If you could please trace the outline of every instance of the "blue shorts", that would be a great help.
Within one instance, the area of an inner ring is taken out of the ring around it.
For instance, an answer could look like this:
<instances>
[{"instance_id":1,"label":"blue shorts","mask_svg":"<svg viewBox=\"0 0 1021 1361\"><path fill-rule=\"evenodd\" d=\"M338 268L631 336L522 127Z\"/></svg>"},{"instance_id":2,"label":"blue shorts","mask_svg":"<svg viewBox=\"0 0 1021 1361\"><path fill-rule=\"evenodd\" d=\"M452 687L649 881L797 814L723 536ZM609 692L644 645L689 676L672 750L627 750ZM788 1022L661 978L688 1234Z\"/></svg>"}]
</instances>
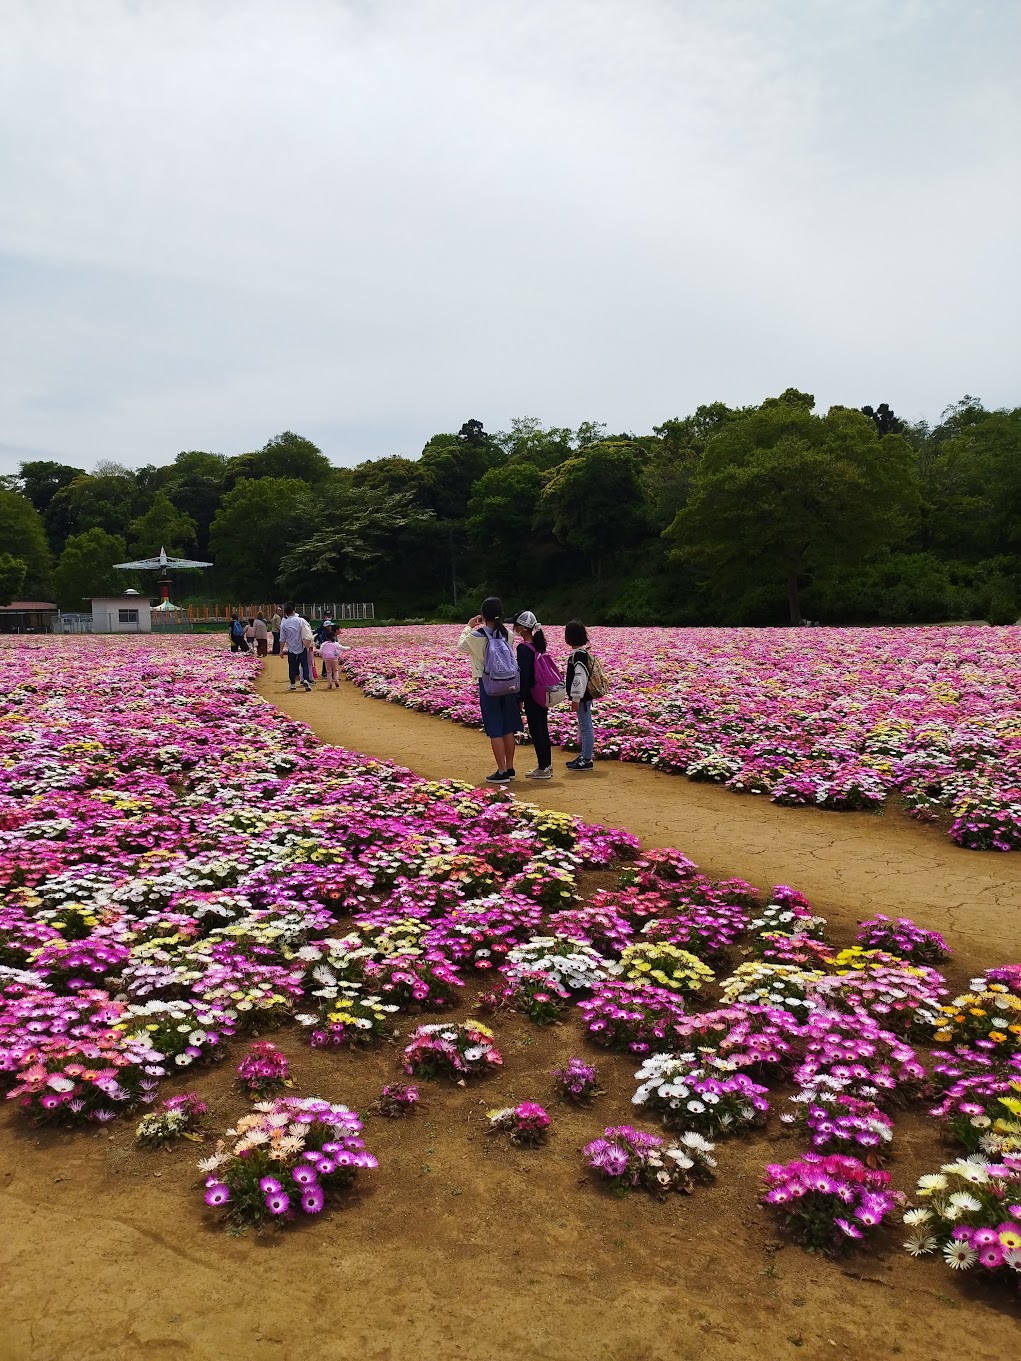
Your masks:
<instances>
[{"instance_id":1,"label":"blue shorts","mask_svg":"<svg viewBox=\"0 0 1021 1361\"><path fill-rule=\"evenodd\" d=\"M485 733L491 738L498 738L523 731L523 726L516 694L497 696L491 696L485 690L481 678L478 683L481 712Z\"/></svg>"}]
</instances>

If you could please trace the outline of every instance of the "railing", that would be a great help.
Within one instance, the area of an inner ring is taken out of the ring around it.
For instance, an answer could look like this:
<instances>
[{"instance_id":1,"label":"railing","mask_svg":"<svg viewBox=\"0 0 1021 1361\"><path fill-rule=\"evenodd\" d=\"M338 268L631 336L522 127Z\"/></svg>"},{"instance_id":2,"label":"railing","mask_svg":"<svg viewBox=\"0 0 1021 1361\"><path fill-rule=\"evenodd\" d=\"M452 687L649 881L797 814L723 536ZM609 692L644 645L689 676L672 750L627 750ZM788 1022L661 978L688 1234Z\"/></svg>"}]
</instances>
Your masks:
<instances>
[{"instance_id":1,"label":"railing","mask_svg":"<svg viewBox=\"0 0 1021 1361\"><path fill-rule=\"evenodd\" d=\"M258 613L268 620L283 610L279 606L264 604L191 604L179 607L176 614L159 615L159 610L152 611L152 627L187 627L197 623L223 623L225 627L235 613L239 619L254 619ZM313 603L303 602L294 605L299 614L304 614L306 619L376 619L376 608L371 600L355 604L336 601L332 604L328 602Z\"/></svg>"}]
</instances>

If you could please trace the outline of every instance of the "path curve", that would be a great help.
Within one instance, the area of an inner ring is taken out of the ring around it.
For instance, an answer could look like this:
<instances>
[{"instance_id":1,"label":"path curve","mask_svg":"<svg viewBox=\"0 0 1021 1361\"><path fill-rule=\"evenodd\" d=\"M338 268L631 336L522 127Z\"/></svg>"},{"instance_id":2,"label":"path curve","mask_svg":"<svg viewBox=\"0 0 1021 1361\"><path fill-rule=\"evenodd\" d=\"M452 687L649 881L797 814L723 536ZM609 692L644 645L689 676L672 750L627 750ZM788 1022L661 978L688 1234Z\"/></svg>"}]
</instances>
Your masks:
<instances>
[{"instance_id":1,"label":"path curve","mask_svg":"<svg viewBox=\"0 0 1021 1361\"><path fill-rule=\"evenodd\" d=\"M818 910L845 928L874 912L909 916L920 924L946 932L962 969L974 970L1021 959L1021 854L964 851L939 832L892 810L880 815L781 807L751 795L739 797L717 785L695 783L638 764L598 761L592 773L573 775L563 770L565 756L554 750L555 779L547 784L518 778L512 789L521 798L635 832L646 846L677 846L714 877L739 876L760 887L787 882L807 894ZM257 681L258 692L290 716L306 722L323 741L379 758L392 759L429 778L481 779L493 764L488 743L481 733L366 696L349 681L331 693L321 683L312 694L288 692L284 659L269 657ZM520 771L532 764L530 747L521 754Z\"/></svg>"}]
</instances>

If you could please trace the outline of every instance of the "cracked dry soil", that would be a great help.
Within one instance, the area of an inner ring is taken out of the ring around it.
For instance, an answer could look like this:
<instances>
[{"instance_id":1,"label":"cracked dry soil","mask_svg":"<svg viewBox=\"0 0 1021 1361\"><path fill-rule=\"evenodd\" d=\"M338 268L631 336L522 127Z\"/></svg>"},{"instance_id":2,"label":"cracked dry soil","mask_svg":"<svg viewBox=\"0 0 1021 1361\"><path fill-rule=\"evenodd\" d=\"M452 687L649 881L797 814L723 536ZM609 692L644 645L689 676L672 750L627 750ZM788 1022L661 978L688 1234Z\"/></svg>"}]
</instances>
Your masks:
<instances>
[{"instance_id":1,"label":"cracked dry soil","mask_svg":"<svg viewBox=\"0 0 1021 1361\"><path fill-rule=\"evenodd\" d=\"M403 1123L368 1118L365 1138L381 1161L341 1210L293 1232L231 1238L207 1222L191 1145L159 1156L134 1150L131 1125L82 1134L33 1130L11 1110L0 1111L0 1361L141 1361L163 1356L195 1361L697 1361L808 1358L999 1361L1017 1351L1018 1300L903 1253L897 1228L875 1253L836 1263L782 1244L771 1219L754 1204L762 1164L794 1156L800 1145L779 1127L721 1145L716 1185L658 1204L643 1196L614 1200L583 1179L579 1148L605 1125L628 1119L634 1060L588 1046L574 1021L545 1031L508 1016L496 1028L506 1067L496 1078L467 1089L424 1083L429 1108ZM902 819L784 809L637 766L606 762L589 775L516 790L526 798L633 830L649 845L676 845L716 876L739 875L761 886L786 881L805 891L848 944L858 919L879 909L947 931L958 952L949 980L959 985L978 967L1020 957L1021 857L962 852L937 832ZM400 761L427 777L473 778L488 770L488 744L480 733L368 699L346 683L340 692L289 695L280 659L269 659L258 689L329 742ZM357 1055L310 1051L292 1030L277 1035L302 1090L364 1109L399 1068L399 1049L387 1046ZM529 1097L551 1106L555 1133L544 1149L517 1152L483 1132L484 1109ZM923 1112L900 1114L891 1172L902 1190L947 1156ZM575 1052L596 1060L606 1092L589 1112L562 1108L552 1098L549 1070ZM210 1104L210 1129L223 1129L243 1108L227 1063L186 1080ZM465 1009L482 985L466 987Z\"/></svg>"}]
</instances>

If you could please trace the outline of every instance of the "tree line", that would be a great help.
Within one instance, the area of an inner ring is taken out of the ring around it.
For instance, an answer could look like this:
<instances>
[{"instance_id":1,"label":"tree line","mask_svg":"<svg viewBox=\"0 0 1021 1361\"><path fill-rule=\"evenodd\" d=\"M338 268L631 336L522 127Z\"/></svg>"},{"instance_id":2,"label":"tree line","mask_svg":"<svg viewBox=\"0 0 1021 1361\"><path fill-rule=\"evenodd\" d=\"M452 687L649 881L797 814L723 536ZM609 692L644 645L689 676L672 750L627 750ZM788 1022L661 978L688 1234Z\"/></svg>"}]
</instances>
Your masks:
<instances>
[{"instance_id":1,"label":"tree line","mask_svg":"<svg viewBox=\"0 0 1021 1361\"><path fill-rule=\"evenodd\" d=\"M925 622L973 617L1012 623L1021 612L1021 409L989 410L970 396L947 408L937 425L904 422L886 405L816 411L813 395L790 389L755 406L706 405L644 433L612 433L595 421L570 430L520 418L505 431L489 434L477 419L428 440L418 459L392 455L338 468L310 440L286 431L256 451L232 457L205 451L182 452L171 464L131 469L106 461L90 472L54 461L25 461L15 475L0 480L0 600L54 598L63 609L83 609L82 598L127 585L112 563L159 552L212 559L213 570L175 583L177 600L320 598L372 599L379 617L458 618L491 590L553 618L572 614L616 624L765 624L814 618L826 623Z\"/></svg>"}]
</instances>

